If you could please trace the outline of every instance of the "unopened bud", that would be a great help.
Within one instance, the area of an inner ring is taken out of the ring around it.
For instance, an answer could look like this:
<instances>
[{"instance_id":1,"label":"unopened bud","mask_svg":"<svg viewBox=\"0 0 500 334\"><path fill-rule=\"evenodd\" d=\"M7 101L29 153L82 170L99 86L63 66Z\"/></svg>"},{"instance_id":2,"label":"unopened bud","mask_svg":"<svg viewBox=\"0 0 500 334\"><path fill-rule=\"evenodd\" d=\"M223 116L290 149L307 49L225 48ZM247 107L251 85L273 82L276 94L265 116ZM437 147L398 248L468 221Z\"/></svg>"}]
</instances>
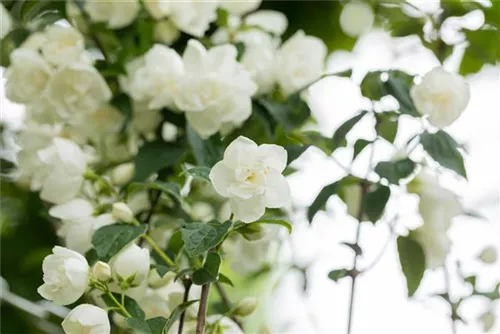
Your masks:
<instances>
[{"instance_id":1,"label":"unopened bud","mask_svg":"<svg viewBox=\"0 0 500 334\"><path fill-rule=\"evenodd\" d=\"M106 282L110 280L112 276L110 266L106 263L101 261L97 261L92 268L92 277L97 280L102 282Z\"/></svg>"},{"instance_id":2,"label":"unopened bud","mask_svg":"<svg viewBox=\"0 0 500 334\"><path fill-rule=\"evenodd\" d=\"M169 45L176 41L180 37L180 32L175 25L171 21L167 20L163 20L156 23L154 27L154 37L155 41L161 42L165 44Z\"/></svg>"},{"instance_id":3,"label":"unopened bud","mask_svg":"<svg viewBox=\"0 0 500 334\"><path fill-rule=\"evenodd\" d=\"M495 315L491 312L489 311L485 313L479 318L480 323L481 322L483 329L484 332L489 332L493 327L495 323Z\"/></svg>"},{"instance_id":4,"label":"unopened bud","mask_svg":"<svg viewBox=\"0 0 500 334\"><path fill-rule=\"evenodd\" d=\"M162 126L162 132L161 132L163 140L167 142L172 142L176 140L178 132L177 126L173 124L168 122L164 122Z\"/></svg>"},{"instance_id":5,"label":"unopened bud","mask_svg":"<svg viewBox=\"0 0 500 334\"><path fill-rule=\"evenodd\" d=\"M135 165L132 161L131 163L127 163L119 165L120 166L115 167L111 173L111 178L113 183L117 185L122 185L126 184L131 181L134 175L135 171Z\"/></svg>"},{"instance_id":6,"label":"unopened bud","mask_svg":"<svg viewBox=\"0 0 500 334\"><path fill-rule=\"evenodd\" d=\"M481 252L479 256L480 260L487 264L492 264L496 262L497 260L497 252L495 248L491 246L487 247Z\"/></svg>"},{"instance_id":7,"label":"unopened bud","mask_svg":"<svg viewBox=\"0 0 500 334\"><path fill-rule=\"evenodd\" d=\"M249 315L253 313L257 307L258 303L257 299L252 297L247 297L243 299L242 299L236 306L234 310L234 314L240 316L244 317Z\"/></svg>"},{"instance_id":8,"label":"unopened bud","mask_svg":"<svg viewBox=\"0 0 500 334\"><path fill-rule=\"evenodd\" d=\"M239 229L238 230L246 240L253 241L259 240L263 238L265 236L266 232L262 227L260 224L249 224L244 226Z\"/></svg>"},{"instance_id":9,"label":"unopened bud","mask_svg":"<svg viewBox=\"0 0 500 334\"><path fill-rule=\"evenodd\" d=\"M113 204L112 209L112 217L116 220L128 223L132 222L134 219L134 214L130 208L125 203L121 202L118 202Z\"/></svg>"}]
</instances>

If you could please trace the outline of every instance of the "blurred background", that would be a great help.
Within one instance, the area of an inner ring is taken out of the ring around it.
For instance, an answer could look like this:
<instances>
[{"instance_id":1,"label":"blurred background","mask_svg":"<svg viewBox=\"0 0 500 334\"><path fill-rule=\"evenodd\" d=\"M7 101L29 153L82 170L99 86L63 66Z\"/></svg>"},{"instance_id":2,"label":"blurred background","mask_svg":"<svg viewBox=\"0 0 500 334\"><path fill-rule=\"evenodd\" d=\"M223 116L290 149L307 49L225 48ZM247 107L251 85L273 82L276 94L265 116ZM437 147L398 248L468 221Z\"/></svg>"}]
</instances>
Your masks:
<instances>
[{"instance_id":1,"label":"blurred background","mask_svg":"<svg viewBox=\"0 0 500 334\"><path fill-rule=\"evenodd\" d=\"M295 163L298 172L289 177L296 210L292 217L294 231L282 247L278 269L274 270L267 291L272 291L266 298L259 315L267 320L271 333L346 333L349 292L349 280L334 282L327 277L329 271L352 266L353 251L340 243L354 241L356 221L348 216L344 205L334 197L328 202L326 212L319 213L311 224L307 221L306 210L323 186L345 175L341 165L348 165L356 138L373 138L373 125L361 121L349 135L349 146L337 151L333 159L313 148L308 150ZM480 27L485 19L480 10L448 19L449 23L442 25L442 36L451 47L444 66L450 71L459 71L467 76L471 89L470 104L460 119L447 129L467 150L466 163L469 179L468 183L449 177L445 184L459 194L467 210L484 218L465 216L456 218L449 233L453 249L448 263L452 268L450 296L457 299L470 293L471 287L458 279L459 275L477 275L477 289L492 290L500 279L500 262L485 264L476 258L486 246L500 247L500 163L498 145L500 141L500 66L488 64L484 66L462 62L467 46L459 43L461 27ZM337 127L369 103L361 94L358 83L369 70L396 68L421 76L440 64L435 54L423 45L421 36L395 37L394 28L380 18L377 2L371 2L372 16L360 11L343 22L342 9L346 2L334 1L264 2L263 7L283 11L289 19L291 34L299 28L322 38L329 47L327 73L352 68L352 78L325 78L310 89L309 101L316 123L310 126L330 137ZM391 202L386 216L400 215L392 232L387 223L375 225L363 224L360 244L364 253L360 260L361 267L374 263L370 271L359 279L354 304L353 333L452 333L449 305L436 295L444 292L445 283L443 270L427 271L414 299L408 300L405 283L398 260L395 239L390 233L402 234L421 223L417 211L417 200L411 196L401 196ZM40 300L36 290L41 281L41 262L58 240L36 194L30 194L11 183L1 181L1 270L3 291L8 287L15 295L36 302ZM32 315L22 310L24 304L35 314L38 310L9 294L11 300L1 303L1 333L55 333L59 331L50 321L34 324ZM461 305L459 312L467 324L459 323L456 332L460 334L484 333L479 317L490 307L496 316L500 316L500 302L489 306L486 298L474 297ZM2 126L2 157L9 157L14 146L8 134L22 125L23 111L21 107L6 100L2 89L0 99ZM406 14L416 16L394 17L393 21L406 28L414 25L425 31L422 13L434 13L444 6L438 1L414 1ZM419 128L420 124L404 117L395 143L401 147ZM393 148L379 141L375 148L374 162L390 158L395 153ZM363 173L368 163L368 152L362 152L352 169ZM499 47L500 41L483 40L484 48ZM489 332L500 333L500 324L496 324ZM460 1L443 3L452 7ZM45 304L38 312L52 305ZM457 260L461 265L458 273Z\"/></svg>"}]
</instances>

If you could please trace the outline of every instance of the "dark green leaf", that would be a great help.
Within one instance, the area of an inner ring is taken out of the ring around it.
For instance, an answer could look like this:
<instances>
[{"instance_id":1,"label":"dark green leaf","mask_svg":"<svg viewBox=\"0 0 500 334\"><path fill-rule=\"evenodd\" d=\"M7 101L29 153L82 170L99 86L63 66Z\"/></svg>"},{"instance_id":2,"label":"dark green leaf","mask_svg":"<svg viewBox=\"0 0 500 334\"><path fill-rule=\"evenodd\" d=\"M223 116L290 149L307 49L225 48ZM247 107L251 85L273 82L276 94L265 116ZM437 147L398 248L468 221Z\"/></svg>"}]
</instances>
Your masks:
<instances>
[{"instance_id":1,"label":"dark green leaf","mask_svg":"<svg viewBox=\"0 0 500 334\"><path fill-rule=\"evenodd\" d=\"M126 323L130 328L134 330L134 333L141 334L150 334L152 333L150 328L146 320L142 319L130 318L125 318Z\"/></svg>"},{"instance_id":2,"label":"dark green leaf","mask_svg":"<svg viewBox=\"0 0 500 334\"><path fill-rule=\"evenodd\" d=\"M176 269L175 267L171 267L167 265L161 264L157 264L156 266L156 270L159 276L162 277L167 273Z\"/></svg>"},{"instance_id":3,"label":"dark green leaf","mask_svg":"<svg viewBox=\"0 0 500 334\"><path fill-rule=\"evenodd\" d=\"M181 201L180 188L178 184L170 182L158 181L153 182L145 183L136 182L131 183L126 190L130 193L140 190L146 190L148 189L153 190L157 190L171 196L178 201Z\"/></svg>"},{"instance_id":4,"label":"dark green leaf","mask_svg":"<svg viewBox=\"0 0 500 334\"><path fill-rule=\"evenodd\" d=\"M168 252L175 255L176 258L184 245L182 238L182 234L180 230L178 230L173 233L168 242L167 248L167 252Z\"/></svg>"},{"instance_id":5,"label":"dark green leaf","mask_svg":"<svg viewBox=\"0 0 500 334\"><path fill-rule=\"evenodd\" d=\"M137 21L137 32L139 39L138 54L142 54L147 52L151 47L154 43L154 32L155 22L149 20L141 19Z\"/></svg>"},{"instance_id":6,"label":"dark green leaf","mask_svg":"<svg viewBox=\"0 0 500 334\"><path fill-rule=\"evenodd\" d=\"M378 135L386 140L391 143L393 143L396 137L398 128L398 118L396 112L386 112L377 114L377 122L376 129Z\"/></svg>"},{"instance_id":7,"label":"dark green leaf","mask_svg":"<svg viewBox=\"0 0 500 334\"><path fill-rule=\"evenodd\" d=\"M344 122L335 132L332 138L332 151L336 150L337 148L347 146L346 136L351 130L367 113L367 111L363 111Z\"/></svg>"},{"instance_id":8,"label":"dark green leaf","mask_svg":"<svg viewBox=\"0 0 500 334\"><path fill-rule=\"evenodd\" d=\"M398 184L400 180L406 178L412 174L416 168L416 164L409 158L393 161L379 162L375 168L375 172L381 177L387 179L390 183L394 184Z\"/></svg>"},{"instance_id":9,"label":"dark green leaf","mask_svg":"<svg viewBox=\"0 0 500 334\"><path fill-rule=\"evenodd\" d=\"M214 135L209 138L204 140L197 134L195 130L188 126L187 129L187 137L198 165L207 167L211 168L214 164L221 160L222 160L224 149L219 135Z\"/></svg>"},{"instance_id":10,"label":"dark green leaf","mask_svg":"<svg viewBox=\"0 0 500 334\"><path fill-rule=\"evenodd\" d=\"M332 280L336 282L341 279L349 276L349 271L345 269L340 269L336 270L333 270L329 272L328 277Z\"/></svg>"},{"instance_id":11,"label":"dark green leaf","mask_svg":"<svg viewBox=\"0 0 500 334\"><path fill-rule=\"evenodd\" d=\"M180 316L188 307L197 302L199 301L197 300L192 300L181 304L174 309L167 321L163 329L163 333L169 333L170 330L174 323L178 320Z\"/></svg>"},{"instance_id":12,"label":"dark green leaf","mask_svg":"<svg viewBox=\"0 0 500 334\"><path fill-rule=\"evenodd\" d=\"M471 285L474 289L476 285L476 276L474 275L470 276L469 276L464 279L464 281L470 284L471 284Z\"/></svg>"},{"instance_id":13,"label":"dark green leaf","mask_svg":"<svg viewBox=\"0 0 500 334\"><path fill-rule=\"evenodd\" d=\"M159 316L161 317L159 317L151 318L146 320L147 323L150 330L151 334L164 334L163 330L167 322L167 318Z\"/></svg>"},{"instance_id":14,"label":"dark green leaf","mask_svg":"<svg viewBox=\"0 0 500 334\"><path fill-rule=\"evenodd\" d=\"M234 285L231 279L225 275L221 273L219 273L219 282L225 284L230 285L228 286L234 287Z\"/></svg>"},{"instance_id":15,"label":"dark green leaf","mask_svg":"<svg viewBox=\"0 0 500 334\"><path fill-rule=\"evenodd\" d=\"M95 249L93 248L91 249L85 253L85 257L90 266L91 266L96 263L99 259L99 258Z\"/></svg>"},{"instance_id":16,"label":"dark green leaf","mask_svg":"<svg viewBox=\"0 0 500 334\"><path fill-rule=\"evenodd\" d=\"M208 253L204 264L202 268L196 270L192 275L192 282L197 285L204 285L204 284L216 282L218 279L221 262L221 256L217 253Z\"/></svg>"},{"instance_id":17,"label":"dark green leaf","mask_svg":"<svg viewBox=\"0 0 500 334\"><path fill-rule=\"evenodd\" d=\"M313 202L308 209L307 216L310 223L311 223L316 213L324 208L329 198L333 195L337 194L340 188L340 180L324 187L319 193L316 198Z\"/></svg>"},{"instance_id":18,"label":"dark green leaf","mask_svg":"<svg viewBox=\"0 0 500 334\"><path fill-rule=\"evenodd\" d=\"M29 30L22 28L16 28L9 32L4 38L0 40L0 66L7 67L10 65L10 55L12 51L20 46L27 38L30 34Z\"/></svg>"},{"instance_id":19,"label":"dark green leaf","mask_svg":"<svg viewBox=\"0 0 500 334\"><path fill-rule=\"evenodd\" d=\"M135 300L127 296L124 296L124 306L128 313L134 318L140 320L144 320L145 318L145 314L143 310L142 310ZM105 303L108 307L115 307L117 306L113 300L107 295L102 295L102 298ZM121 295L117 293L113 293L113 295L119 302L121 299ZM127 316L124 314L120 311L117 311L123 316Z\"/></svg>"},{"instance_id":20,"label":"dark green leaf","mask_svg":"<svg viewBox=\"0 0 500 334\"><path fill-rule=\"evenodd\" d=\"M211 169L208 167L201 166L199 167L194 167L184 171L185 174L190 175L195 178L201 179L202 180L211 181L209 180L209 176Z\"/></svg>"},{"instance_id":21,"label":"dark green leaf","mask_svg":"<svg viewBox=\"0 0 500 334\"><path fill-rule=\"evenodd\" d=\"M409 237L400 236L397 240L398 251L401 265L406 281L408 292L408 296L412 297L420 285L425 269L425 255L422 246L417 242Z\"/></svg>"},{"instance_id":22,"label":"dark green leaf","mask_svg":"<svg viewBox=\"0 0 500 334\"><path fill-rule=\"evenodd\" d=\"M161 140L152 142L148 142L140 148L135 160L135 174L134 181L142 181L149 177L152 174L163 168L175 165L182 158L186 151L186 148L178 143L166 143Z\"/></svg>"},{"instance_id":23,"label":"dark green leaf","mask_svg":"<svg viewBox=\"0 0 500 334\"><path fill-rule=\"evenodd\" d=\"M443 130L440 130L433 134L426 132L423 133L420 138L420 142L427 153L437 162L444 167L452 170L465 178L467 178L464 162L462 155L457 149L458 145L456 141Z\"/></svg>"},{"instance_id":24,"label":"dark green leaf","mask_svg":"<svg viewBox=\"0 0 500 334\"><path fill-rule=\"evenodd\" d=\"M348 247L353 250L356 255L362 255L362 253L363 253L361 248L358 244L345 242L340 243Z\"/></svg>"},{"instance_id":25,"label":"dark green leaf","mask_svg":"<svg viewBox=\"0 0 500 334\"><path fill-rule=\"evenodd\" d=\"M192 223L184 224L181 231L186 251L192 257L200 255L216 246L221 242L222 242L226 234L232 223L228 221L221 223L217 220L213 220L207 223Z\"/></svg>"},{"instance_id":26,"label":"dark green leaf","mask_svg":"<svg viewBox=\"0 0 500 334\"><path fill-rule=\"evenodd\" d=\"M371 222L375 223L379 220L383 213L390 196L390 191L389 187L381 185L374 185L374 189L368 191L363 200L363 210L365 214Z\"/></svg>"},{"instance_id":27,"label":"dark green leaf","mask_svg":"<svg viewBox=\"0 0 500 334\"><path fill-rule=\"evenodd\" d=\"M366 146L372 143L372 141L367 140L363 139L359 139L355 142L354 147L353 156L352 160L356 159L356 158L363 150Z\"/></svg>"},{"instance_id":28,"label":"dark green leaf","mask_svg":"<svg viewBox=\"0 0 500 334\"><path fill-rule=\"evenodd\" d=\"M137 238L146 231L146 226L138 226L127 224L119 223L105 226L98 229L94 234L92 238L92 243L96 251L98 258L107 262L113 256L119 252L123 248Z\"/></svg>"},{"instance_id":29,"label":"dark green leaf","mask_svg":"<svg viewBox=\"0 0 500 334\"><path fill-rule=\"evenodd\" d=\"M287 130L293 130L298 128L304 124L304 123L309 117L311 113L310 109L306 102L299 96L301 95L297 93L289 96L287 100L283 103L278 102L268 99L260 99L259 102L269 113L274 118L277 123L281 125Z\"/></svg>"}]
</instances>

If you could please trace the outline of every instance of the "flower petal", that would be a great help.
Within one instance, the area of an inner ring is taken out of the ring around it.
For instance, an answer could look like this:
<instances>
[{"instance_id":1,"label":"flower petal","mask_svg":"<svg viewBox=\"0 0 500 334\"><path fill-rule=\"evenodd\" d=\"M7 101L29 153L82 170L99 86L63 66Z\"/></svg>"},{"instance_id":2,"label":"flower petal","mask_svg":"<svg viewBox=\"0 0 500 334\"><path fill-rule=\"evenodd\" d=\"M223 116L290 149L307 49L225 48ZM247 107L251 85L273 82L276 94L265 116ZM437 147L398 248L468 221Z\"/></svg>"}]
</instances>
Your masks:
<instances>
[{"instance_id":1,"label":"flower petal","mask_svg":"<svg viewBox=\"0 0 500 334\"><path fill-rule=\"evenodd\" d=\"M190 39L185 50L183 54L183 59L186 70L191 73L199 72L203 72L203 65L204 61L203 60L207 52L204 46L198 41L194 39Z\"/></svg>"},{"instance_id":2,"label":"flower petal","mask_svg":"<svg viewBox=\"0 0 500 334\"><path fill-rule=\"evenodd\" d=\"M231 208L235 216L234 219L242 221L246 223L250 223L257 220L263 216L265 212L265 197L261 195L257 195L248 199L230 198L230 204Z\"/></svg>"},{"instance_id":3,"label":"flower petal","mask_svg":"<svg viewBox=\"0 0 500 334\"><path fill-rule=\"evenodd\" d=\"M255 156L257 152L258 147L256 143L248 138L243 136L239 136L229 145L225 151L223 160L226 165L231 168L239 168L251 165L254 161Z\"/></svg>"},{"instance_id":4,"label":"flower petal","mask_svg":"<svg viewBox=\"0 0 500 334\"><path fill-rule=\"evenodd\" d=\"M273 169L280 173L285 169L287 162L287 151L282 147L277 145L271 144L263 144L259 146L258 153L260 158L262 162L265 167Z\"/></svg>"},{"instance_id":5,"label":"flower petal","mask_svg":"<svg viewBox=\"0 0 500 334\"><path fill-rule=\"evenodd\" d=\"M274 208L278 208L286 206L290 203L290 190L289 185L285 177L275 170L271 169L266 175L266 181L265 202L267 207Z\"/></svg>"},{"instance_id":6,"label":"flower petal","mask_svg":"<svg viewBox=\"0 0 500 334\"><path fill-rule=\"evenodd\" d=\"M234 178L234 171L227 167L223 161L219 161L218 163L213 166L210 172L209 177L216 191L222 196L227 197L228 195L227 191Z\"/></svg>"},{"instance_id":7,"label":"flower petal","mask_svg":"<svg viewBox=\"0 0 500 334\"><path fill-rule=\"evenodd\" d=\"M93 212L93 208L91 204L87 201L80 198L76 198L72 200L63 204L54 206L49 210L49 214L53 217L58 218L64 220L76 220L81 218L90 217Z\"/></svg>"}]
</instances>

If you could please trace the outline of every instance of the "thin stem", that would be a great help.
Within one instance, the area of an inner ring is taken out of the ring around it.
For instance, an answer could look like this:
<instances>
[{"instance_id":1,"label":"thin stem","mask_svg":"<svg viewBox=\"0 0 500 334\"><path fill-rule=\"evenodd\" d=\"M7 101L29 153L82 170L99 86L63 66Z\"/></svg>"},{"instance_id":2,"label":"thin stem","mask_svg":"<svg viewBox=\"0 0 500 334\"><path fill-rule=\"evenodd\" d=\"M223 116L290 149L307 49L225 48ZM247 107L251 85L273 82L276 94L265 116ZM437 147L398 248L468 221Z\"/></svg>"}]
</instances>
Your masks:
<instances>
[{"instance_id":1,"label":"thin stem","mask_svg":"<svg viewBox=\"0 0 500 334\"><path fill-rule=\"evenodd\" d=\"M377 255L372 262L363 269L360 270L360 273L365 273L369 271L375 267L381 259L388 247L394 235L394 224L397 220L398 219L398 215L396 215L389 223L389 233L390 233L387 239L379 253Z\"/></svg>"},{"instance_id":2,"label":"thin stem","mask_svg":"<svg viewBox=\"0 0 500 334\"><path fill-rule=\"evenodd\" d=\"M452 331L453 334L457 334L457 328L455 318L455 311L453 302L451 299L451 280L450 275L449 266L445 263L443 267L445 284L445 288L448 296L448 301L450 305L451 311Z\"/></svg>"},{"instance_id":3,"label":"thin stem","mask_svg":"<svg viewBox=\"0 0 500 334\"><path fill-rule=\"evenodd\" d=\"M148 234L151 228L151 220L154 213L159 202L161 195L162 194L158 191L151 191L150 194L151 206L145 219L144 222L148 227L146 234L147 232ZM143 239L139 241L139 246L142 246L142 242L145 240Z\"/></svg>"},{"instance_id":4,"label":"thin stem","mask_svg":"<svg viewBox=\"0 0 500 334\"><path fill-rule=\"evenodd\" d=\"M208 298L210 290L210 283L209 283L202 286L200 301L198 314L197 319L197 321L196 334L204 334L205 331L206 319L207 312Z\"/></svg>"},{"instance_id":5,"label":"thin stem","mask_svg":"<svg viewBox=\"0 0 500 334\"><path fill-rule=\"evenodd\" d=\"M132 318L132 316L126 309L116 298L111 292L112 291L107 290L106 293L108 297L112 300L123 313L126 317L131 318Z\"/></svg>"},{"instance_id":6,"label":"thin stem","mask_svg":"<svg viewBox=\"0 0 500 334\"><path fill-rule=\"evenodd\" d=\"M222 303L226 306L227 309L232 309L232 304L228 297L226 292L220 282L214 282L215 286L221 298ZM230 316L231 320L233 320L239 327L239 328L243 330L243 326L241 322L234 316Z\"/></svg>"},{"instance_id":7,"label":"thin stem","mask_svg":"<svg viewBox=\"0 0 500 334\"><path fill-rule=\"evenodd\" d=\"M174 267L176 266L174 261L168 257L168 256L157 244L149 235L143 233L142 237L153 249L169 266Z\"/></svg>"},{"instance_id":8,"label":"thin stem","mask_svg":"<svg viewBox=\"0 0 500 334\"><path fill-rule=\"evenodd\" d=\"M183 281L185 290L184 289L183 303L185 303L188 301L190 289L192 284L191 280L185 280ZM186 310L183 310L180 316L179 321L178 334L182 334L183 330L184 322L185 318Z\"/></svg>"}]
</instances>

